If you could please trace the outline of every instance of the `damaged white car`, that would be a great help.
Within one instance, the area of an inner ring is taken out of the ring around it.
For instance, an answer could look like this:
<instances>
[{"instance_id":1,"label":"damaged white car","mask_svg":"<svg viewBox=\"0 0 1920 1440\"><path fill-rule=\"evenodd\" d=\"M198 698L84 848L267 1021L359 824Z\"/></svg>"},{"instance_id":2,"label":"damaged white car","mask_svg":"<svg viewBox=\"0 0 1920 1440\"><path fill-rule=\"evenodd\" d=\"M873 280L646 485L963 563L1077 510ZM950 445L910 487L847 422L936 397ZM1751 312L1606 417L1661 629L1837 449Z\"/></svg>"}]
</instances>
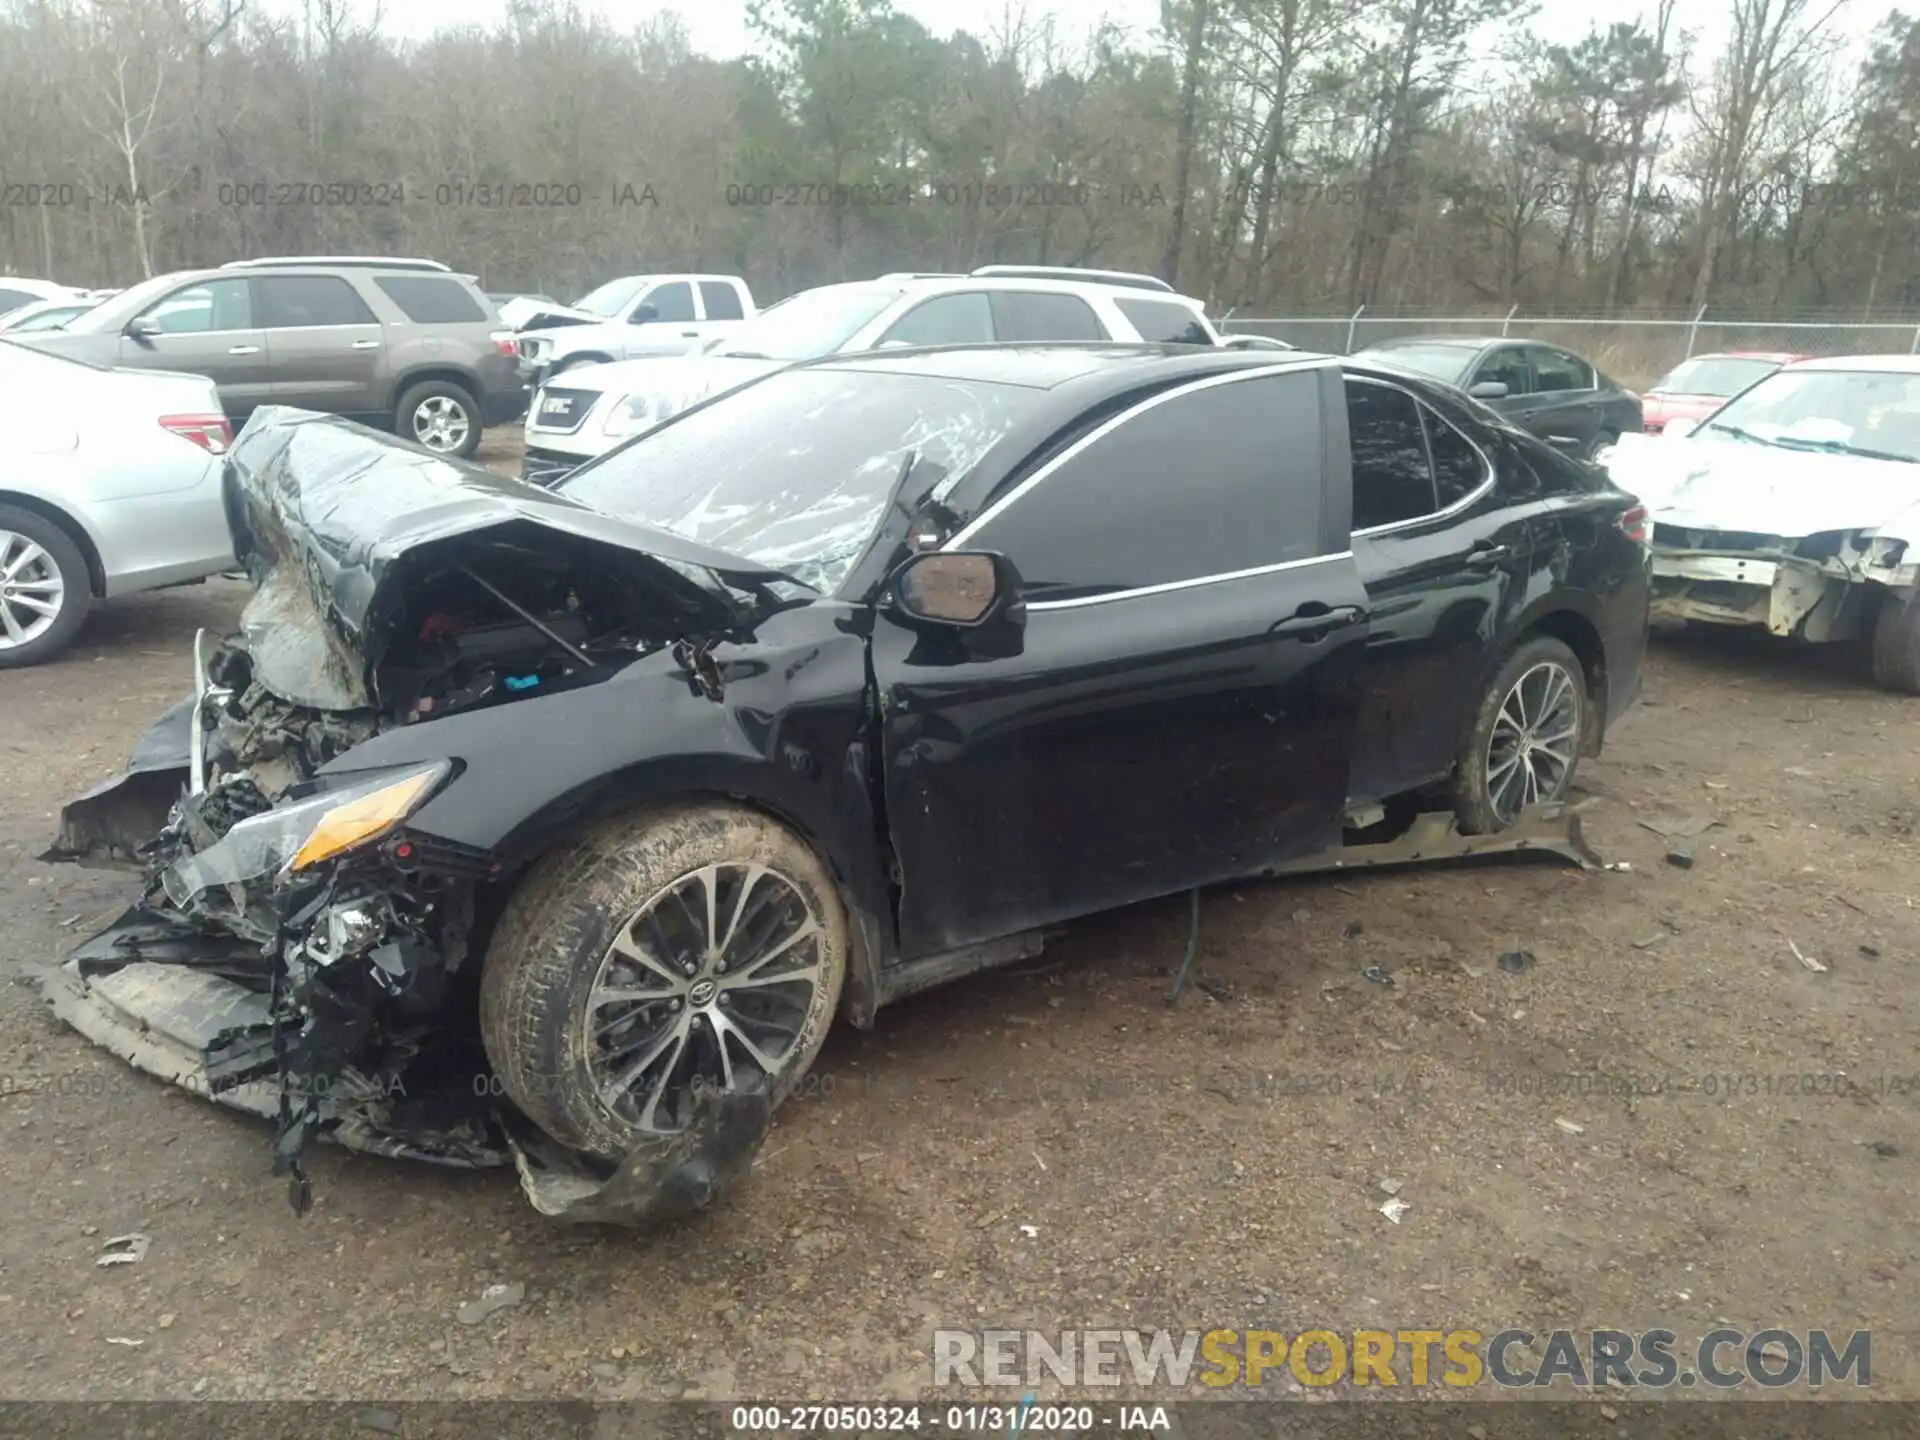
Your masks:
<instances>
[{"instance_id":1,"label":"damaged white car","mask_svg":"<svg viewBox=\"0 0 1920 1440\"><path fill-rule=\"evenodd\" d=\"M1920 693L1920 356L1829 357L1786 366L1735 397L1696 427L1676 420L1662 437L1627 436L1597 457L1614 481L1643 500L1653 521L1653 620L1764 627L1773 633L1818 643L1870 638L1873 676L1887 690Z\"/></svg>"}]
</instances>

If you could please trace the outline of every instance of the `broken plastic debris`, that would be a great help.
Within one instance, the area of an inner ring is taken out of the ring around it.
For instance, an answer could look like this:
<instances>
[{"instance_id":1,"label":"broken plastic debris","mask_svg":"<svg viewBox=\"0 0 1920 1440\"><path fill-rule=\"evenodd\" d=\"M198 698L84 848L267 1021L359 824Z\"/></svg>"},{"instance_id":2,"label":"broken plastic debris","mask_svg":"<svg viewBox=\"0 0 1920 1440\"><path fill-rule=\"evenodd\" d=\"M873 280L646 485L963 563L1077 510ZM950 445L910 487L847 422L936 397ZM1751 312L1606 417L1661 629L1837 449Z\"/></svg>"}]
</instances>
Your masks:
<instances>
[{"instance_id":1,"label":"broken plastic debris","mask_svg":"<svg viewBox=\"0 0 1920 1440\"><path fill-rule=\"evenodd\" d=\"M1036 1226L1029 1224L1021 1224L1019 1228L1024 1237L1031 1238L1036 1238L1038 1234L1038 1230Z\"/></svg>"},{"instance_id":2,"label":"broken plastic debris","mask_svg":"<svg viewBox=\"0 0 1920 1440\"><path fill-rule=\"evenodd\" d=\"M1403 1186L1401 1181L1389 1178L1382 1178L1377 1183L1381 1192L1389 1196L1395 1196Z\"/></svg>"},{"instance_id":3,"label":"broken plastic debris","mask_svg":"<svg viewBox=\"0 0 1920 1440\"><path fill-rule=\"evenodd\" d=\"M105 1240L101 1247L102 1252L96 1261L97 1265L103 1267L136 1263L145 1257L150 1245L150 1237L144 1233L134 1232Z\"/></svg>"},{"instance_id":4,"label":"broken plastic debris","mask_svg":"<svg viewBox=\"0 0 1920 1440\"><path fill-rule=\"evenodd\" d=\"M1378 1207L1378 1211L1392 1223L1397 1224L1401 1223L1401 1219L1410 1208L1409 1203L1395 1196Z\"/></svg>"},{"instance_id":5,"label":"broken plastic debris","mask_svg":"<svg viewBox=\"0 0 1920 1440\"><path fill-rule=\"evenodd\" d=\"M1610 862L1606 864L1604 868L1611 871L1626 872L1631 871L1632 867L1631 863L1623 861L1621 862Z\"/></svg>"},{"instance_id":6,"label":"broken plastic debris","mask_svg":"<svg viewBox=\"0 0 1920 1440\"><path fill-rule=\"evenodd\" d=\"M1815 973L1823 974L1828 972L1829 967L1817 959L1803 953L1792 939L1788 937L1788 944L1794 955L1806 968Z\"/></svg>"},{"instance_id":7,"label":"broken plastic debris","mask_svg":"<svg viewBox=\"0 0 1920 1440\"><path fill-rule=\"evenodd\" d=\"M1531 966L1534 962L1535 958L1531 952L1521 949L1500 954L1498 961L1499 967L1509 973L1517 973Z\"/></svg>"},{"instance_id":8,"label":"broken plastic debris","mask_svg":"<svg viewBox=\"0 0 1920 1440\"><path fill-rule=\"evenodd\" d=\"M1395 982L1392 974L1383 967L1377 964L1366 967L1361 973L1369 981L1376 984L1392 987Z\"/></svg>"},{"instance_id":9,"label":"broken plastic debris","mask_svg":"<svg viewBox=\"0 0 1920 1440\"><path fill-rule=\"evenodd\" d=\"M141 1339L126 1337L108 1337L105 1343L133 1348L137 1348L144 1345L145 1341Z\"/></svg>"},{"instance_id":10,"label":"broken plastic debris","mask_svg":"<svg viewBox=\"0 0 1920 1440\"><path fill-rule=\"evenodd\" d=\"M1584 1133L1584 1127L1568 1119L1562 1118L1556 1118L1553 1123L1558 1128L1569 1135L1578 1135Z\"/></svg>"},{"instance_id":11,"label":"broken plastic debris","mask_svg":"<svg viewBox=\"0 0 1920 1440\"><path fill-rule=\"evenodd\" d=\"M507 1284L498 1283L487 1286L478 1298L459 1307L455 1317L462 1325L478 1325L494 1314L518 1305L525 1298L525 1284L518 1282Z\"/></svg>"}]
</instances>

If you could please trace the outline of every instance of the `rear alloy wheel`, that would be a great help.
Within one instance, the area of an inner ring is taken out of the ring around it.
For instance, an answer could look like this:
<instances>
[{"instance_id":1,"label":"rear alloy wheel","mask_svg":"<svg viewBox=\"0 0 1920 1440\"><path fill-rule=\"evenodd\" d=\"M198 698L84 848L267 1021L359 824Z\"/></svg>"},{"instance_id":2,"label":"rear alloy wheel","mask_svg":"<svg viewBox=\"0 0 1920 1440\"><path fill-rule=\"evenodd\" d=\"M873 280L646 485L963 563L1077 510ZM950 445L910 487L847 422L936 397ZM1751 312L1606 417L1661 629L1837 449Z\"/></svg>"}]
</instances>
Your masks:
<instances>
[{"instance_id":1,"label":"rear alloy wheel","mask_svg":"<svg viewBox=\"0 0 1920 1440\"><path fill-rule=\"evenodd\" d=\"M1893 692L1911 695L1920 694L1920 587L1906 597L1891 591L1882 593L1871 644L1871 660L1873 677L1878 685Z\"/></svg>"},{"instance_id":2,"label":"rear alloy wheel","mask_svg":"<svg viewBox=\"0 0 1920 1440\"><path fill-rule=\"evenodd\" d=\"M511 900L489 949L481 990L481 1028L486 1051L507 1096L544 1131L571 1148L614 1160L630 1152L641 1137L684 1132L700 1090L736 1091L764 1077L775 1105L791 1092L820 1050L839 999L847 964L849 926L830 875L810 847L770 818L740 806L710 804L612 823L542 861Z\"/></svg>"},{"instance_id":3,"label":"rear alloy wheel","mask_svg":"<svg viewBox=\"0 0 1920 1440\"><path fill-rule=\"evenodd\" d=\"M1519 646L1504 664L1484 697L1457 763L1453 799L1462 832L1488 835L1508 828L1530 806L1560 800L1567 794L1578 764L1589 702L1584 668L1576 655L1562 641L1540 636Z\"/></svg>"},{"instance_id":4,"label":"rear alloy wheel","mask_svg":"<svg viewBox=\"0 0 1920 1440\"><path fill-rule=\"evenodd\" d=\"M482 428L478 406L471 394L462 387L446 381L427 381L409 388L397 407L396 426L400 434L434 453L466 458L471 456L479 446Z\"/></svg>"},{"instance_id":5,"label":"rear alloy wheel","mask_svg":"<svg viewBox=\"0 0 1920 1440\"><path fill-rule=\"evenodd\" d=\"M92 600L86 563L70 537L59 527L36 513L0 504L0 668L20 668L42 663L67 647L79 630Z\"/></svg>"}]
</instances>

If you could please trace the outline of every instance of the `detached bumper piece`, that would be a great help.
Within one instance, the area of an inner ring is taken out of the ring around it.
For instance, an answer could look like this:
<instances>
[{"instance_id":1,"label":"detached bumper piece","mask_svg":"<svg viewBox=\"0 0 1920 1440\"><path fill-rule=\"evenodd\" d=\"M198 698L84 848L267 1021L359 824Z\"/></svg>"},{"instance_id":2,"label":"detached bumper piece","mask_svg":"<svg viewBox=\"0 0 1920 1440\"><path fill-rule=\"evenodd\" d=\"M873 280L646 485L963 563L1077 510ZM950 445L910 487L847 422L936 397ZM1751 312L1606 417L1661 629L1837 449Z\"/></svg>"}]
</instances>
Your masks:
<instances>
[{"instance_id":1,"label":"detached bumper piece","mask_svg":"<svg viewBox=\"0 0 1920 1440\"><path fill-rule=\"evenodd\" d=\"M1264 875L1276 876L1461 859L1501 853L1546 853L1569 861L1586 870L1603 869L1604 861L1587 843L1582 832L1581 813L1590 802L1556 802L1529 807L1505 831L1484 835L1461 835L1453 812L1431 812L1418 815L1404 832L1379 842L1350 844L1263 871Z\"/></svg>"}]
</instances>

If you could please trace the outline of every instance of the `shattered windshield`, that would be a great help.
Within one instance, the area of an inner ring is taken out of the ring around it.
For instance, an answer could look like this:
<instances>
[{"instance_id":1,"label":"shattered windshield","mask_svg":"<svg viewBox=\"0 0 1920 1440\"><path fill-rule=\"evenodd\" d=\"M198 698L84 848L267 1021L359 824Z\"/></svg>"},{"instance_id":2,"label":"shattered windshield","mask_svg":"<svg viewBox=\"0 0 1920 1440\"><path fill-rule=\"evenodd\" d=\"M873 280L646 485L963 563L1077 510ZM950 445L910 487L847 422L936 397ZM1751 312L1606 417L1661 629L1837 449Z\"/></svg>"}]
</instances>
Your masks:
<instances>
[{"instance_id":1,"label":"shattered windshield","mask_svg":"<svg viewBox=\"0 0 1920 1440\"><path fill-rule=\"evenodd\" d=\"M954 484L1046 394L1041 390L916 374L825 368L783 371L687 413L574 473L558 488L570 498L616 516L665 530L787 573L825 594L836 590L871 542L902 479L912 471L918 488Z\"/></svg>"},{"instance_id":2,"label":"shattered windshield","mask_svg":"<svg viewBox=\"0 0 1920 1440\"><path fill-rule=\"evenodd\" d=\"M1727 403L1701 428L1701 437L1763 442L1774 446L1920 463L1920 374L1877 371L1791 370L1776 373Z\"/></svg>"}]
</instances>

